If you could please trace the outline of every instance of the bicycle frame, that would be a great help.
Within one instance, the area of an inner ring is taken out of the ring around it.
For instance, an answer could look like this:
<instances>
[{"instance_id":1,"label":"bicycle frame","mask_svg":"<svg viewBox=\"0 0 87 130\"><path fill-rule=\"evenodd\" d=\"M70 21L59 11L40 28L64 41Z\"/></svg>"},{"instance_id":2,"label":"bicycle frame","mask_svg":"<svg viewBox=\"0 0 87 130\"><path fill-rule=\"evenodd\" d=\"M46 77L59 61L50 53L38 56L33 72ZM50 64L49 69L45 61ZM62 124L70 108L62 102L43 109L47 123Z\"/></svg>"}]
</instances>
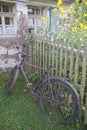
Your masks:
<instances>
[{"instance_id":1,"label":"bicycle frame","mask_svg":"<svg viewBox=\"0 0 87 130\"><path fill-rule=\"evenodd\" d=\"M24 57L29 57L38 56L36 55L32 55L30 56L25 53L20 52L19 48L16 47L19 53L18 52L20 59L20 61L18 65L17 64L18 69L19 67L21 71L22 72L27 84L27 85L31 91L32 94L36 96L39 96L39 98L43 98L37 94L36 95L36 91L38 88L40 83L44 82L45 80L44 79L46 74L48 78L48 81L50 88L52 96L53 101L54 100L54 96L51 83L50 80L51 76L48 70L48 69L43 68L35 65L24 62ZM39 82L35 87L36 88L32 88L32 83L30 83L27 77L23 68L23 65L27 66L25 65L30 66L44 71L44 74ZM65 78L65 80L66 80L66 79Z\"/></svg>"},{"instance_id":2,"label":"bicycle frame","mask_svg":"<svg viewBox=\"0 0 87 130\"><path fill-rule=\"evenodd\" d=\"M41 108L44 114L46 115L53 121L60 124L68 124L72 122L77 116L79 108L79 100L78 95L76 91L71 84L66 81L67 80L61 77L57 77L51 76L48 70L48 69L43 68L32 64L26 63L26 60L25 62L24 57L31 57L24 53L22 53L19 51L18 50L19 54L20 60L19 62L11 72L10 78L6 84L5 90L7 94L11 94L10 93L14 87L18 77L20 70L23 74L24 78L26 81L27 85L30 90L31 93L35 99L39 101ZM40 69L45 72L44 73L41 79L37 85L33 88L32 85L28 79L27 75L26 74L24 69L24 65L26 66L30 66L39 69ZM58 113L57 112L55 117L55 111L54 107L61 112L62 116L63 117L65 113L66 113L65 117L66 117L68 110L67 112L68 108L70 112L69 114L69 118L68 116L66 121L66 119L62 119L65 121L60 120L63 118L59 118L59 114L58 116L58 120L56 117ZM64 107L65 104L65 108L66 108L64 112L60 111L60 110L62 106L62 111ZM32 56L36 56L38 55L34 55ZM72 110L71 112L71 108L72 106ZM46 103L46 104L44 103L45 101ZM51 107L52 109L49 108ZM66 95L65 93L66 91ZM74 108L73 106L74 104ZM58 121L59 120L61 121Z\"/></svg>"},{"instance_id":3,"label":"bicycle frame","mask_svg":"<svg viewBox=\"0 0 87 130\"><path fill-rule=\"evenodd\" d=\"M35 92L41 82L44 81L45 76L47 75L48 79L52 76L50 76L50 71L49 73L48 69L43 68L32 64L27 63L24 61L24 57L29 57L36 56L38 55L34 55L30 56L26 54L22 53L19 53L20 61L18 65L17 66L18 70L19 68L23 74L24 77L26 81L27 85L30 89L32 92L32 93ZM23 67L25 65L26 66L30 66L41 70L45 72L44 73L42 77L41 78L41 79L35 87L36 88L32 89L32 83L30 83L29 79L27 77ZM50 80L49 82L50 86L51 86Z\"/></svg>"}]
</instances>

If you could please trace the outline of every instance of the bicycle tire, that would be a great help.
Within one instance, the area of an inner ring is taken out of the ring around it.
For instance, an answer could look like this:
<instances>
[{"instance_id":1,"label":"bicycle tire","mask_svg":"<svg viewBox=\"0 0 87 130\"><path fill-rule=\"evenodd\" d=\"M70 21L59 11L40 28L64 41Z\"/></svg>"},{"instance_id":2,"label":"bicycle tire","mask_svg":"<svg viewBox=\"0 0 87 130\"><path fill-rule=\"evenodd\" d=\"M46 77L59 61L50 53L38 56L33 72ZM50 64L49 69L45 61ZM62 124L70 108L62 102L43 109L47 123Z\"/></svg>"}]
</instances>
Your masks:
<instances>
[{"instance_id":1,"label":"bicycle tire","mask_svg":"<svg viewBox=\"0 0 87 130\"><path fill-rule=\"evenodd\" d=\"M79 97L76 90L73 88L71 84L64 80L60 78L56 78L54 77L52 78L48 79L43 82L40 86L42 87L40 102L40 106L44 114L49 117L52 121L58 124L61 124L66 125L72 123L76 118L78 114L80 102L79 104ZM72 98L70 104L68 104L68 101L69 97L67 97L71 94L72 94ZM51 80L50 81L52 87L52 91L50 88L49 82L47 81ZM54 98L53 100L52 93L53 91Z\"/></svg>"},{"instance_id":2,"label":"bicycle tire","mask_svg":"<svg viewBox=\"0 0 87 130\"><path fill-rule=\"evenodd\" d=\"M19 74L19 68L16 67L18 66L14 67L15 68L11 70L10 75L7 82L5 86L5 90L6 94L10 94L11 92L14 88Z\"/></svg>"}]
</instances>

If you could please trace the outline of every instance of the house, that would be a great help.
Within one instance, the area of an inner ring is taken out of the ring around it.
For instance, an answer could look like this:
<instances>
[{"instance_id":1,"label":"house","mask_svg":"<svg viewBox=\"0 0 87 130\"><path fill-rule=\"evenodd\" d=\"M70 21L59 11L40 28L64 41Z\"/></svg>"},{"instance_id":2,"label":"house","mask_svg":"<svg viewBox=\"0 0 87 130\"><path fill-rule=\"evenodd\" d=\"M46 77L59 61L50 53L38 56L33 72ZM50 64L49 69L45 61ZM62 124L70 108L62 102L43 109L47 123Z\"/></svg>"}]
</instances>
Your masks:
<instances>
[{"instance_id":1,"label":"house","mask_svg":"<svg viewBox=\"0 0 87 130\"><path fill-rule=\"evenodd\" d=\"M6 48L12 47L11 46L19 43L19 44L23 42L22 40L23 40L22 38L24 34L24 33L28 32L34 34L32 33L37 33L38 30L44 26L45 29L48 25L48 20L50 24L49 24L52 29L55 28L56 28L55 20L56 18L54 13L53 15L52 7L55 6L56 6L57 0L0 0L0 47L2 46ZM74 0L64 0L64 7L65 7L69 6L72 2ZM47 19L44 20L41 20L42 15L43 16ZM2 57L2 53L0 53L0 57ZM59 23L57 25L61 23L59 21ZM68 4L65 3L69 2L68 3Z\"/></svg>"},{"instance_id":2,"label":"house","mask_svg":"<svg viewBox=\"0 0 87 130\"><path fill-rule=\"evenodd\" d=\"M0 38L1 38L5 39L3 38L15 37L19 35L22 35L22 31L24 33L26 31L32 32L32 31L36 32L39 27L42 26L41 16L46 14L47 13L45 9L46 9L47 5L43 4L41 5L36 2L34 3L30 1L24 0L0 0Z\"/></svg>"},{"instance_id":3,"label":"house","mask_svg":"<svg viewBox=\"0 0 87 130\"><path fill-rule=\"evenodd\" d=\"M30 32L34 33L32 32L36 33L39 28L42 27L43 23L43 21L41 19L42 16L46 17L48 15L52 23L52 19L54 18L54 13L53 15L52 8L50 8L54 5L56 5L57 1L58 0L43 0L45 1L41 0L0 0L0 38L3 37L1 38L10 37L15 37L21 33L26 31ZM66 2L68 1L71 2L74 0L64 0ZM46 26L47 21L44 22L45 26ZM65 6L67 6L66 4Z\"/></svg>"}]
</instances>

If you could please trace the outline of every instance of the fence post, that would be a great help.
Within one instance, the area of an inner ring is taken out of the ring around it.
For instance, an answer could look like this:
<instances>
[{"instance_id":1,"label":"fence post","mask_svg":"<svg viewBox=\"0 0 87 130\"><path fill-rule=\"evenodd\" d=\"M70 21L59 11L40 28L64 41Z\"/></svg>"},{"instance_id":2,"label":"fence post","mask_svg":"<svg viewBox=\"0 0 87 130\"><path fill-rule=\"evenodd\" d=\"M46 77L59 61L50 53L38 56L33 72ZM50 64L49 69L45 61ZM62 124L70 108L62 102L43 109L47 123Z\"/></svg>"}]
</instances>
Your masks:
<instances>
[{"instance_id":1,"label":"fence post","mask_svg":"<svg viewBox=\"0 0 87 130\"><path fill-rule=\"evenodd\" d=\"M75 73L74 86L76 87L78 80L78 74L79 64L79 60L81 47L81 43L78 43L78 46L76 54L76 58L75 69Z\"/></svg>"},{"instance_id":2,"label":"fence post","mask_svg":"<svg viewBox=\"0 0 87 130\"><path fill-rule=\"evenodd\" d=\"M56 51L56 76L58 76L59 66L58 68L59 60L58 62L59 54L59 45L60 44L56 43L57 46Z\"/></svg>"},{"instance_id":3,"label":"fence post","mask_svg":"<svg viewBox=\"0 0 87 130\"><path fill-rule=\"evenodd\" d=\"M70 61L70 69L69 76L71 79L73 72L73 68L74 56L74 45L73 40L71 44L71 48Z\"/></svg>"},{"instance_id":4,"label":"fence post","mask_svg":"<svg viewBox=\"0 0 87 130\"><path fill-rule=\"evenodd\" d=\"M66 46L65 51L64 64L64 77L66 77L67 73L67 65L68 53L68 40L66 40L65 45Z\"/></svg>"},{"instance_id":5,"label":"fence post","mask_svg":"<svg viewBox=\"0 0 87 130\"><path fill-rule=\"evenodd\" d=\"M87 42L84 47L83 59L82 70L82 74L81 87L80 93L81 97L81 101L83 102L83 98L85 85L86 75L86 66L87 62L86 64L87 58Z\"/></svg>"},{"instance_id":6,"label":"fence post","mask_svg":"<svg viewBox=\"0 0 87 130\"><path fill-rule=\"evenodd\" d=\"M85 95L86 95L86 104L85 102L86 110L83 112L85 112L84 115L84 123L86 126L87 122L87 91Z\"/></svg>"},{"instance_id":7,"label":"fence post","mask_svg":"<svg viewBox=\"0 0 87 130\"><path fill-rule=\"evenodd\" d=\"M63 42L62 40L60 51L60 66L59 70L60 70L59 74L60 78L62 76L62 72L63 62Z\"/></svg>"}]
</instances>

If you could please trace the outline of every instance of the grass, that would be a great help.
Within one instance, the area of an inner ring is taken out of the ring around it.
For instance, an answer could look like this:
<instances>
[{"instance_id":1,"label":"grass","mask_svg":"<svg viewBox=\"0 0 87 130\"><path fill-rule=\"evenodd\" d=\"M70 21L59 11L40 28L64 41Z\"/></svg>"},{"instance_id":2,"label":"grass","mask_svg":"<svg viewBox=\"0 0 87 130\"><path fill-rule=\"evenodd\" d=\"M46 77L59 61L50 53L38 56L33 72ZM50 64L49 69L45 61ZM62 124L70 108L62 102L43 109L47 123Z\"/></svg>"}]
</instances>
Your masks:
<instances>
[{"instance_id":1,"label":"grass","mask_svg":"<svg viewBox=\"0 0 87 130\"><path fill-rule=\"evenodd\" d=\"M57 125L52 122L45 116L43 114L40 108L39 103L35 102L30 94L30 93L27 87L26 86L25 82L22 76L20 76L18 81L14 90L11 94L12 95L6 95L4 89L5 84L7 79L7 74L3 73L4 74L0 74L0 130L86 130L86 128L84 128L83 124L79 123L79 121L75 122L72 124L67 126Z\"/></svg>"}]
</instances>

